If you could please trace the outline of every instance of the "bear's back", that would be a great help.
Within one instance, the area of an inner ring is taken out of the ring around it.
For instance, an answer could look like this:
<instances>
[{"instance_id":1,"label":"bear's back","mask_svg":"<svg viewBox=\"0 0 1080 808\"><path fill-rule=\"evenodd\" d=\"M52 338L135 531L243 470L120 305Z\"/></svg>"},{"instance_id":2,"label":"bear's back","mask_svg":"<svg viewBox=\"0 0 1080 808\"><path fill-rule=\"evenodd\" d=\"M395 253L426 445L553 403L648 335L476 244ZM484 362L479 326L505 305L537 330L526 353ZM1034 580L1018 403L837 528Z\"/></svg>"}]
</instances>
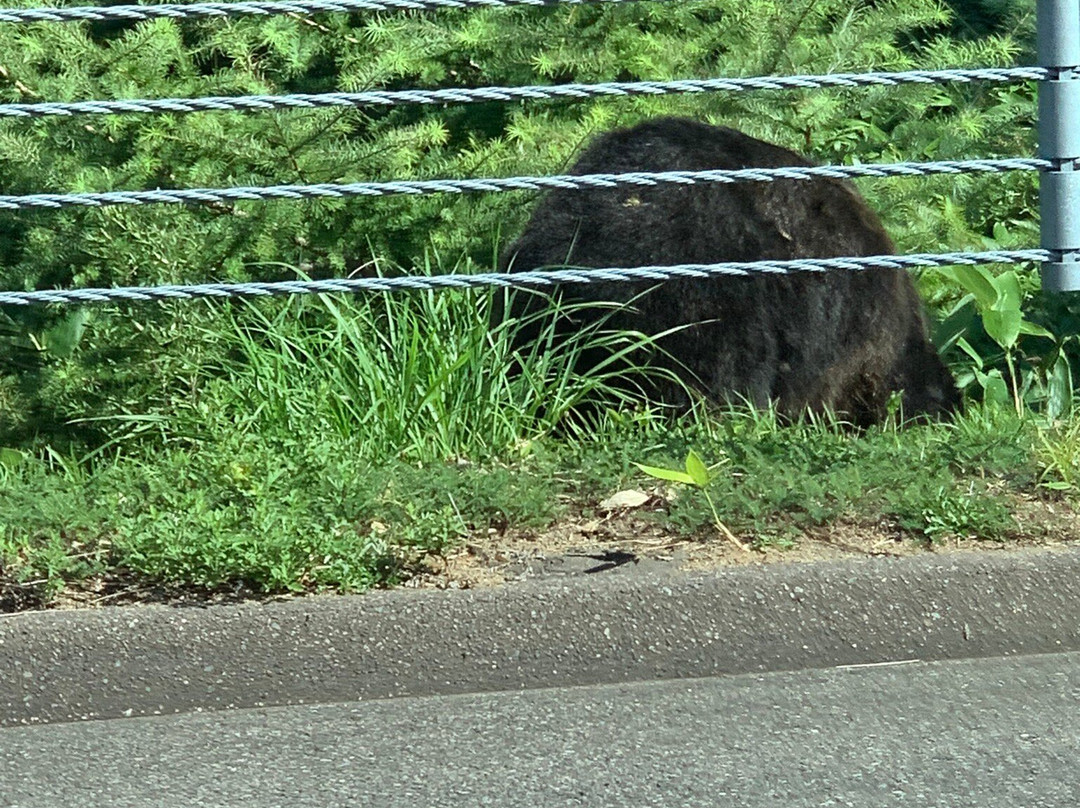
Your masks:
<instances>
[{"instance_id":1,"label":"bear's back","mask_svg":"<svg viewBox=\"0 0 1080 808\"><path fill-rule=\"evenodd\" d=\"M929 364L935 388L922 391L931 399L955 397L952 381L927 342L921 303L910 279L904 270L873 269L670 280L650 289L655 283L593 283L566 290L577 300L634 302L634 308L612 318L611 325L656 334L675 330L661 342L677 371L714 400L741 396L760 406L777 399L785 412L828 408L847 412L860 421L877 417L863 411L883 408L889 386L925 384L902 377L903 357L919 354L921 366ZM501 269L518 271L550 266L619 267L887 254L895 250L879 220L849 183L826 178L762 182L670 184L552 192L539 204L522 237L503 254ZM603 135L582 154L569 173L582 174L812 166L800 155L733 130L678 118L664 118ZM660 398L680 405L686 396L674 386L660 390ZM915 410L933 410L934 402L922 403L911 398Z\"/></svg>"}]
</instances>

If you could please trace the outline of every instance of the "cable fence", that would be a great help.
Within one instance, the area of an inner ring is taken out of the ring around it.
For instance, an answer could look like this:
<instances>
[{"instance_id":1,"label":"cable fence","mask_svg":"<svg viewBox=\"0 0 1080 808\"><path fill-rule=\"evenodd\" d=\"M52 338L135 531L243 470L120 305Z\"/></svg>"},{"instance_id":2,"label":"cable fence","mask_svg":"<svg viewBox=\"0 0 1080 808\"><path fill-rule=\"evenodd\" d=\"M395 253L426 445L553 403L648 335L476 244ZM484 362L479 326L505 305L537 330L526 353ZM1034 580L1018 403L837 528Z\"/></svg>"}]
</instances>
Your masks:
<instances>
[{"instance_id":1,"label":"cable fence","mask_svg":"<svg viewBox=\"0 0 1080 808\"><path fill-rule=\"evenodd\" d=\"M845 258L691 264L618 268L562 268L554 270L376 278L349 278L303 281L217 283L148 287L120 287L93 289L41 290L26 292L0 292L0 304L23 305L55 303L74 304L252 297L349 292L435 291L453 289L550 287L554 285L602 282L664 281L677 278L707 278L721 276L747 276L755 273L784 274L799 272L850 271L1031 262L1044 262L1051 259L1048 250L1029 250L869 256Z\"/></svg>"},{"instance_id":2,"label":"cable fence","mask_svg":"<svg viewBox=\"0 0 1080 808\"><path fill-rule=\"evenodd\" d=\"M329 13L424 11L519 7L548 7L562 5L607 4L638 2L643 0L289 0L279 2L269 1L265 2L231 2L140 5L90 6L63 8L0 9L0 22L24 24L42 22L119 21L140 21L158 19L188 19L214 17L289 15L311 15Z\"/></svg>"},{"instance_id":3,"label":"cable fence","mask_svg":"<svg viewBox=\"0 0 1080 808\"><path fill-rule=\"evenodd\" d=\"M1069 214L1080 202L1080 173L1072 170L1080 150L1080 0L1039 0L1040 66L1030 67L799 76L778 76L501 87L310 94L0 104L0 118L27 119L79 115L181 113L204 111L262 111L275 109L472 103L746 91L819 89L952 83L1038 81L1040 86L1040 157L822 166L393 181L0 195L0 211L158 204L212 204L263 201L602 188L672 184L766 182L822 178L907 177L978 172L1041 171L1042 249L749 263L503 273L392 278L64 290L10 291L0 293L0 304L90 303L232 296L460 288L480 286L529 286L609 280L655 280L764 272L785 272L1036 260L1044 265L1044 285L1052 289L1080 289L1080 227ZM282 14L305 15L335 12L423 10L580 4L583 0L300 0L296 2L207 3L56 8L0 9L0 22L12 23L168 19ZM638 0L588 0L606 4L634 2Z\"/></svg>"},{"instance_id":4,"label":"cable fence","mask_svg":"<svg viewBox=\"0 0 1080 808\"><path fill-rule=\"evenodd\" d=\"M773 182L777 180L848 179L863 177L914 177L940 174L999 173L1010 171L1032 171L1051 167L1049 161L1024 157L996 160L942 161L936 162L767 168L749 169L651 172L632 172L613 174L553 175L474 179L451 179L223 188L137 191L90 192L64 194L0 195L0 209L13 210L86 206L213 203L355 197L520 191L606 189L624 186L690 185L701 183Z\"/></svg>"},{"instance_id":5,"label":"cable fence","mask_svg":"<svg viewBox=\"0 0 1080 808\"><path fill-rule=\"evenodd\" d=\"M293 94L287 95L115 100L0 104L0 117L19 118L136 113L180 113L222 111L255 111L419 104L458 104L496 101L584 99L763 90L787 90L964 83L979 81L1005 83L1045 79L1049 71L1036 67L978 69L785 76L598 83L424 90L372 91L352 93Z\"/></svg>"}]
</instances>

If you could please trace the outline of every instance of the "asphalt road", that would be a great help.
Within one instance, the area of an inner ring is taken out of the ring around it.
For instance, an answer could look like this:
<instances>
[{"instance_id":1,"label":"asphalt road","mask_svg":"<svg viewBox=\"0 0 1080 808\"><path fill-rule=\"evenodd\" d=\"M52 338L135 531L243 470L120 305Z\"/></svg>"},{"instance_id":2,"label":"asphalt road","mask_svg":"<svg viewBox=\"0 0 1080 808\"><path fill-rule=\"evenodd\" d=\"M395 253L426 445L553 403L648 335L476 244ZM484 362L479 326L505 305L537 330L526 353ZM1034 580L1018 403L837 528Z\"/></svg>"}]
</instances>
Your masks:
<instances>
[{"instance_id":1,"label":"asphalt road","mask_svg":"<svg viewBox=\"0 0 1080 808\"><path fill-rule=\"evenodd\" d=\"M1080 651L1080 550L988 552L727 569L703 574L665 574L639 569L482 590L377 592L355 597L312 597L291 602L180 609L141 607L0 616L0 727L215 710L605 684L818 668L909 659L936 660Z\"/></svg>"},{"instance_id":2,"label":"asphalt road","mask_svg":"<svg viewBox=\"0 0 1080 808\"><path fill-rule=\"evenodd\" d=\"M271 708L7 728L0 729L0 806L55 808L59 806L145 806L191 808L198 806L373 806L543 806L764 806L790 808L833 806L917 806L921 808L1076 808L1080 800L1080 655L1073 653L752 674L713 678Z\"/></svg>"}]
</instances>

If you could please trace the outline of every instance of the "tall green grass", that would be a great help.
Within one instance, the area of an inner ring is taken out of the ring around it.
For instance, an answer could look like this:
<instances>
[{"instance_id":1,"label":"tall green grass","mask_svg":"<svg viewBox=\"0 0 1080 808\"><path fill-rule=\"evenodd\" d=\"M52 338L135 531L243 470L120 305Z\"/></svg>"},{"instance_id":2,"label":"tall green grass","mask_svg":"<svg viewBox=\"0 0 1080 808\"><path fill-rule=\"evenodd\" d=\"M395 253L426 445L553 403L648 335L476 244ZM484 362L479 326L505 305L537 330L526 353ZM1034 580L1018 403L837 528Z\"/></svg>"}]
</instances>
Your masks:
<instances>
[{"instance_id":1,"label":"tall green grass","mask_svg":"<svg viewBox=\"0 0 1080 808\"><path fill-rule=\"evenodd\" d=\"M549 298L550 305L524 318L494 322L491 313L495 295L531 294L527 291L465 291L349 296L323 296L223 304L212 328L204 328L197 338L210 341L213 360L191 370L198 394L173 400L166 430L176 435L211 435L223 429L270 438L332 435L345 439L368 460L403 457L415 460L492 457L556 430L581 435L595 428L592 418L606 409L632 409L641 405L639 380L662 372L647 363L652 340L641 333L607 329L604 315L568 334L564 322L591 304L563 303ZM536 337L523 344L516 338L523 328ZM591 357L586 371L579 361L586 352ZM428 263L427 273L450 270Z\"/></svg>"}]
</instances>

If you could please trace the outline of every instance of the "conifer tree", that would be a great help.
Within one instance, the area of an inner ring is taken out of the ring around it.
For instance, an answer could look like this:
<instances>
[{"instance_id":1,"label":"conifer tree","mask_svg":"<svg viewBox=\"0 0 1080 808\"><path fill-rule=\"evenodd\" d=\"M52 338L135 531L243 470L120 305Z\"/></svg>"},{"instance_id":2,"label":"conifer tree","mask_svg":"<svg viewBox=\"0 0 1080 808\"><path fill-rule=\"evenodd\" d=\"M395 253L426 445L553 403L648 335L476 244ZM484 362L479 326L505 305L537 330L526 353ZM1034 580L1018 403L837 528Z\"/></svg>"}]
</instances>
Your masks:
<instances>
[{"instance_id":1,"label":"conifer tree","mask_svg":"<svg viewBox=\"0 0 1080 808\"><path fill-rule=\"evenodd\" d=\"M697 0L459 11L0 26L0 102L21 102L396 89L1010 65L1024 53L1032 18L1022 3L977 36L959 36L955 17L936 0ZM827 163L1030 154L1033 89L1022 85L709 94L645 98L223 113L100 116L0 121L0 186L4 193L198 187L552 173L566 167L580 147L598 132L660 114L681 114L738 127ZM122 285L295 277L296 269L315 276L344 275L376 257L408 266L429 250L490 262L497 238L507 238L525 220L527 193L427 197L0 212L0 287L14 289L78 285ZM42 336L58 322L72 334L70 314L39 309L1 312L10 345L22 345L21 360L0 371L0 406L11 415L47 406L57 416L119 407L117 389L144 391L169 382L170 356L201 349L190 329L214 318L211 306L129 308L127 317L85 322L80 351L48 353ZM929 250L977 245L992 221L1020 220L1034 206L1031 177L876 181L863 185L903 248Z\"/></svg>"}]
</instances>

